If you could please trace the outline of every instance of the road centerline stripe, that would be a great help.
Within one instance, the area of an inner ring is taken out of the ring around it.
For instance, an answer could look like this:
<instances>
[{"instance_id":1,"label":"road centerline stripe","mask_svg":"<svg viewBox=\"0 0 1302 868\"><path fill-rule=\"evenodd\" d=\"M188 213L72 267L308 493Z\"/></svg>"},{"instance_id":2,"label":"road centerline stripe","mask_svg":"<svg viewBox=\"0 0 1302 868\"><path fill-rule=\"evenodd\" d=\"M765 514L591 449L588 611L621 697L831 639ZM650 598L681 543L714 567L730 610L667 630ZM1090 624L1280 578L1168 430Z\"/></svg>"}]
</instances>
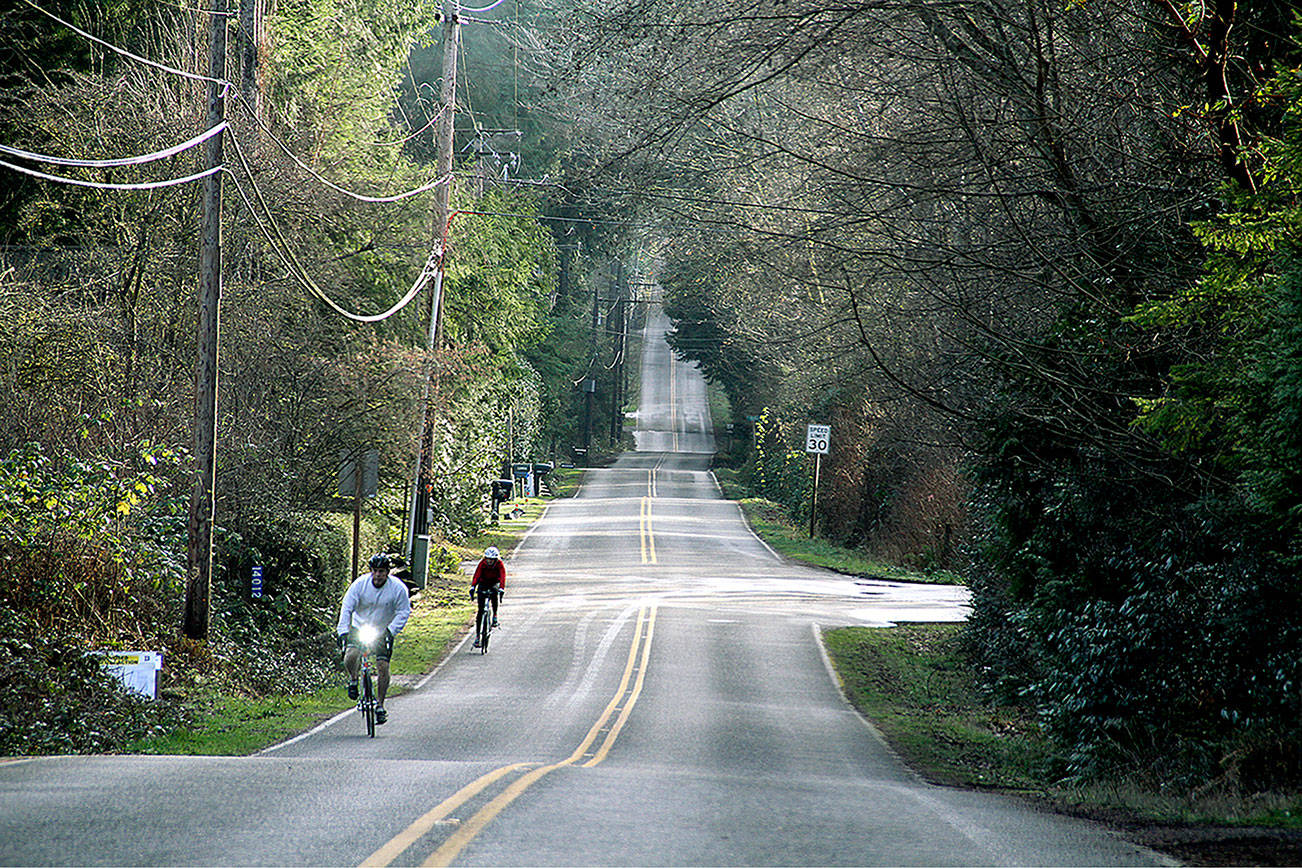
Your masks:
<instances>
[{"instance_id":1,"label":"road centerline stripe","mask_svg":"<svg viewBox=\"0 0 1302 868\"><path fill-rule=\"evenodd\" d=\"M586 755L588 749L605 726L616 709L624 698L631 676L638 652L643 640L644 626L648 618L647 608L643 607L639 614L628 659L618 688L615 695L605 708L602 714L575 751L563 764L572 764ZM652 614L656 610L652 607Z\"/></svg>"},{"instance_id":2,"label":"road centerline stripe","mask_svg":"<svg viewBox=\"0 0 1302 868\"><path fill-rule=\"evenodd\" d=\"M647 539L646 524L646 507L647 499L644 497L639 500L639 535L641 559L642 564L648 563Z\"/></svg>"},{"instance_id":3,"label":"road centerline stripe","mask_svg":"<svg viewBox=\"0 0 1302 868\"><path fill-rule=\"evenodd\" d=\"M361 863L362 868L380 868L388 865L403 852L453 811L501 778L517 770L537 765L531 761L504 766L484 775L462 788L418 819Z\"/></svg>"},{"instance_id":4,"label":"road centerline stripe","mask_svg":"<svg viewBox=\"0 0 1302 868\"><path fill-rule=\"evenodd\" d=\"M599 750L583 767L588 768L596 766L605 759L628 718L641 692L645 680L657 609L653 606L645 623L645 636L642 642L642 651L641 660L636 670L638 674L633 690L624 702L618 718L609 731ZM630 664L633 658L631 653Z\"/></svg>"},{"instance_id":5,"label":"road centerline stripe","mask_svg":"<svg viewBox=\"0 0 1302 868\"><path fill-rule=\"evenodd\" d=\"M533 769L514 781L469 819L460 825L422 864L425 868L449 866L492 820L536 782L557 769L573 766L588 754L588 749L603 731L609 730L598 751L583 767L593 767L605 759L637 700L644 682L657 607L642 607L637 620L628 658L617 692L581 743L569 757L557 763ZM460 794L484 781L477 792L492 782L484 780L492 775L500 777L510 770L533 764L516 764L485 776L449 799L445 805L456 800ZM389 856L390 844L376 852L388 855L388 861L373 863L386 866L421 835L417 836ZM427 822L430 827L442 817L440 805L411 827ZM614 725L608 724L615 711L621 712ZM635 671L637 676L630 694L628 687ZM472 793L447 809L451 810L470 797ZM391 845L397 847L396 837Z\"/></svg>"},{"instance_id":6,"label":"road centerline stripe","mask_svg":"<svg viewBox=\"0 0 1302 868\"><path fill-rule=\"evenodd\" d=\"M643 564L658 564L656 553L654 531L652 520L652 501L650 497L642 497L640 507L640 522L639 526L641 549L641 559Z\"/></svg>"}]
</instances>

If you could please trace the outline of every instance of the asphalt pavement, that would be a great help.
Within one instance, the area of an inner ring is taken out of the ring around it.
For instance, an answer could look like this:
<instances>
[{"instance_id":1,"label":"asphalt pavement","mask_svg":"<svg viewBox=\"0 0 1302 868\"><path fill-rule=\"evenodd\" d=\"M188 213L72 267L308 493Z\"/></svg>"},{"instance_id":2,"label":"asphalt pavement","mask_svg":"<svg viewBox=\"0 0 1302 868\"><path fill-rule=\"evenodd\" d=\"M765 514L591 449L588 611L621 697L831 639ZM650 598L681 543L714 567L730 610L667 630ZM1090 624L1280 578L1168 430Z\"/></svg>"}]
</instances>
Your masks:
<instances>
[{"instance_id":1,"label":"asphalt pavement","mask_svg":"<svg viewBox=\"0 0 1302 868\"><path fill-rule=\"evenodd\" d=\"M157 865L1147 865L1164 861L1093 824L1039 812L1009 797L931 786L914 776L845 702L829 669L817 634L823 626L957 620L967 616L967 592L960 587L873 581L786 563L748 530L736 504L724 501L707 466L714 447L703 379L697 369L672 357L663 339L669 321L655 313L646 325L635 451L587 475L576 497L554 503L509 559L511 577L488 655L464 644L414 690L389 701L390 722L369 740L354 713L253 757L64 757L0 762L0 864Z\"/></svg>"}]
</instances>

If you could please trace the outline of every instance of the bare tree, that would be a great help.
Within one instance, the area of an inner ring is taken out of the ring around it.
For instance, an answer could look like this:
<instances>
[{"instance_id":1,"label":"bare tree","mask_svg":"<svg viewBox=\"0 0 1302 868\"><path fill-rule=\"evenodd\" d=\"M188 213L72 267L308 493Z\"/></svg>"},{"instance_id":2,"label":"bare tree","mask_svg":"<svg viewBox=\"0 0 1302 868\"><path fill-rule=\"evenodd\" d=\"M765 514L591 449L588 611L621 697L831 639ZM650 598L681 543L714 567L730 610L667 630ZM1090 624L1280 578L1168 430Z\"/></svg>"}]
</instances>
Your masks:
<instances>
[{"instance_id":1,"label":"bare tree","mask_svg":"<svg viewBox=\"0 0 1302 868\"><path fill-rule=\"evenodd\" d=\"M1138 302L1172 292L1191 278L1199 258L1186 222L1210 209L1220 160L1214 129L1182 111L1199 81L1171 58L1171 34L1148 1L1053 4L1038 0L992 0L960 4L895 0L827 4L763 0L742 4L639 1L608 7L569 44L570 97L585 106L580 116L604 153L605 181L634 187L645 213L661 218L667 252L715 276L713 302L731 335L784 371L783 388L763 399L800 416L825 405L854 406L859 431L883 431L930 463L935 450L968 446L982 408L1007 377L1028 378L1042 385L1022 393L1014 411L1067 442L1082 442L1134 461L1149 448L1130 426L1129 398L1158 390L1163 347L1141 344L1122 319ZM1092 345L1063 335L1060 324L1067 313L1095 322L1103 339ZM730 262L701 254L731 235Z\"/></svg>"}]
</instances>

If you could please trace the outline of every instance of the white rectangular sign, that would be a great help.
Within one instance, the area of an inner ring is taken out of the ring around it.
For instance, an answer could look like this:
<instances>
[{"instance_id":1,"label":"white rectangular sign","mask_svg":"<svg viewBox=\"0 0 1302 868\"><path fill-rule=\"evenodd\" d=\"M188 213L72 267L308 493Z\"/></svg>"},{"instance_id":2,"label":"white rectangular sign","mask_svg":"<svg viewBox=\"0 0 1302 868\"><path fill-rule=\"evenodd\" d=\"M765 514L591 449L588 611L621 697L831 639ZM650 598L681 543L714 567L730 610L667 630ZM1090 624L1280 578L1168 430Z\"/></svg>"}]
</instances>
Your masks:
<instances>
[{"instance_id":1,"label":"white rectangular sign","mask_svg":"<svg viewBox=\"0 0 1302 868\"><path fill-rule=\"evenodd\" d=\"M830 425L823 425L809 424L807 428L806 453L829 454L830 448Z\"/></svg>"},{"instance_id":2,"label":"white rectangular sign","mask_svg":"<svg viewBox=\"0 0 1302 868\"><path fill-rule=\"evenodd\" d=\"M162 656L161 652L101 651L102 663L106 671L120 680L127 689L150 698L157 698L158 674L162 667Z\"/></svg>"}]
</instances>

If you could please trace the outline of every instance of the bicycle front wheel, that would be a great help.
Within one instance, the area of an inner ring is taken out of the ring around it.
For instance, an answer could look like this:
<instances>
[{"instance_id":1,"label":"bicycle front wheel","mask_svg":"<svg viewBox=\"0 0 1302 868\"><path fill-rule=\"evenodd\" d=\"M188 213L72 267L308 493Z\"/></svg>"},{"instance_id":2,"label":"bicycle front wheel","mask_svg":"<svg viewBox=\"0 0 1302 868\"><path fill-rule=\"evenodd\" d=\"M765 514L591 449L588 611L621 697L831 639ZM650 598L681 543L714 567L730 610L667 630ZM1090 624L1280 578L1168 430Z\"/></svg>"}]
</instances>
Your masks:
<instances>
[{"instance_id":1,"label":"bicycle front wheel","mask_svg":"<svg viewBox=\"0 0 1302 868\"><path fill-rule=\"evenodd\" d=\"M363 674L362 685L362 709L367 735L372 738L375 736L375 715L376 705L371 674L367 672Z\"/></svg>"},{"instance_id":2,"label":"bicycle front wheel","mask_svg":"<svg viewBox=\"0 0 1302 868\"><path fill-rule=\"evenodd\" d=\"M480 649L482 655L487 653L491 631L491 609L487 602L485 602L480 613L479 622L479 629Z\"/></svg>"}]
</instances>

